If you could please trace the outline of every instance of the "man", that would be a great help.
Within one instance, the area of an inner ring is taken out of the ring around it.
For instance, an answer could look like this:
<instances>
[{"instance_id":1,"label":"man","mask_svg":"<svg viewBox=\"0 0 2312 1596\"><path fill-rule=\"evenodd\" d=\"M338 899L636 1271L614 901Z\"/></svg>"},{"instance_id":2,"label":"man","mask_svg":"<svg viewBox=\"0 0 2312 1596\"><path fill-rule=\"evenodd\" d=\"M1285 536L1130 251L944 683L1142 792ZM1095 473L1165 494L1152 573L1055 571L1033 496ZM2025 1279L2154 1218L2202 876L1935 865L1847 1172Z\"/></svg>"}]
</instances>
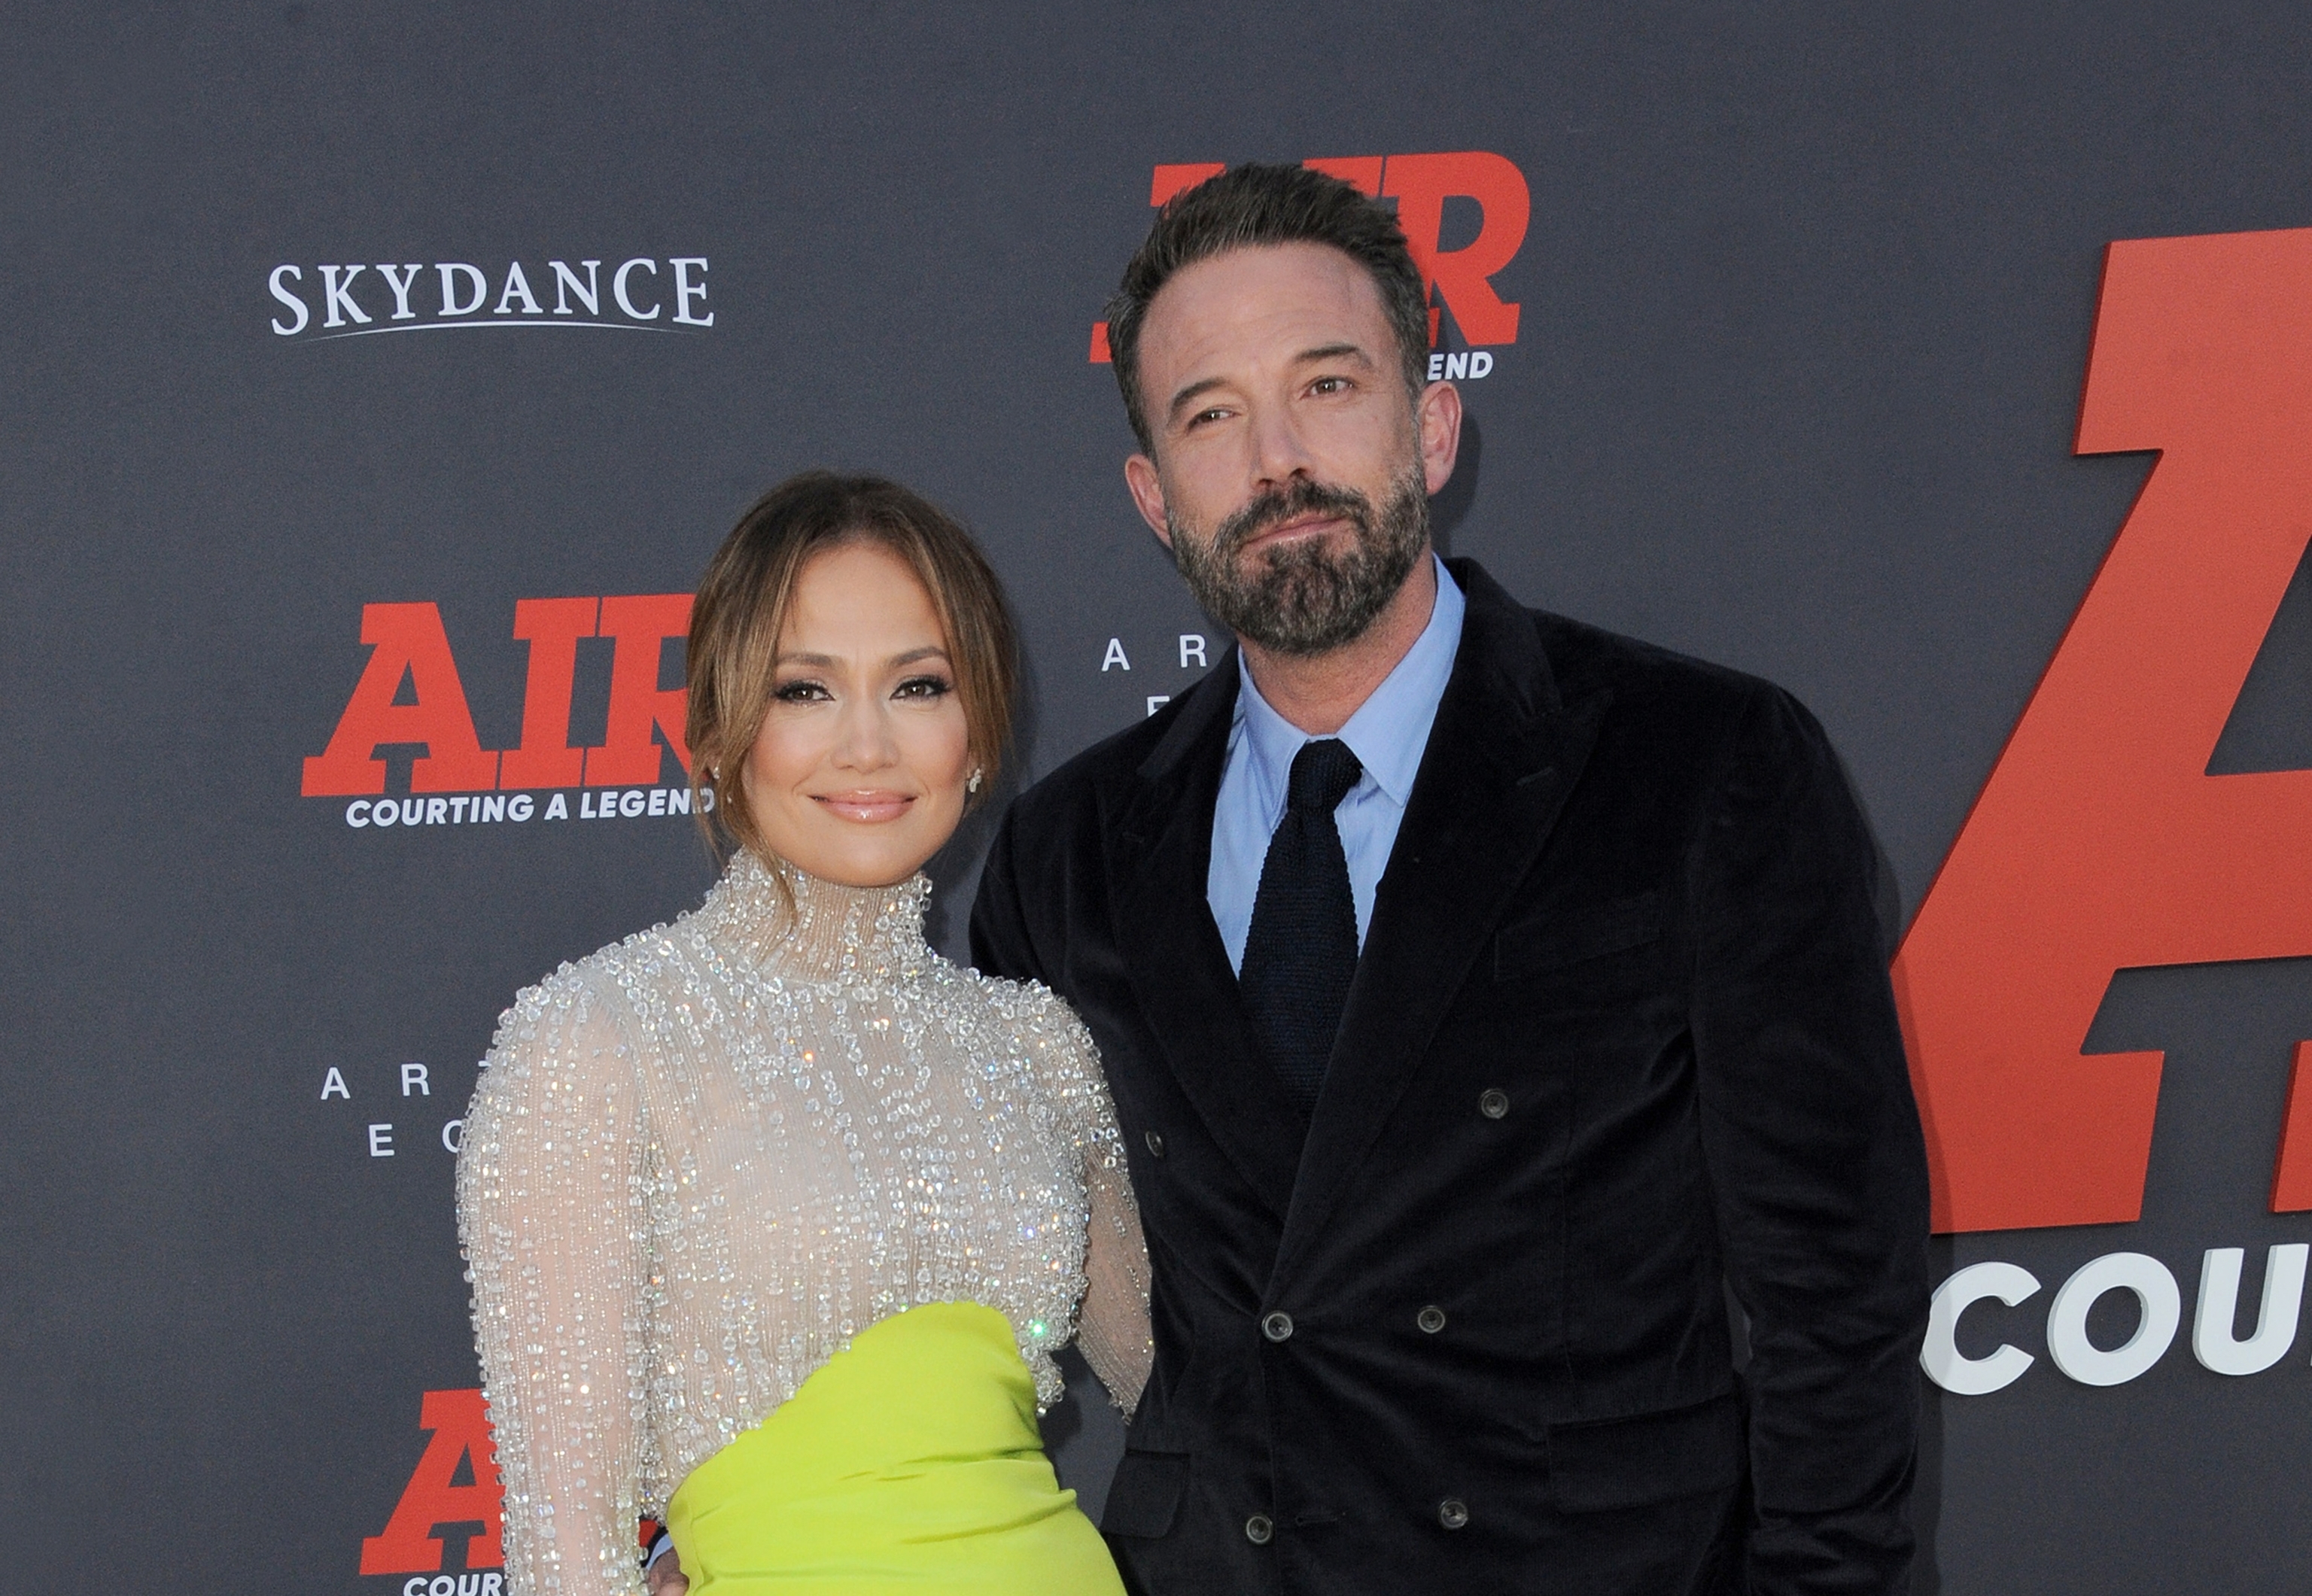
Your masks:
<instances>
[{"instance_id":1,"label":"man","mask_svg":"<svg viewBox=\"0 0 2312 1596\"><path fill-rule=\"evenodd\" d=\"M1425 504L1453 470L1461 407L1449 384L1423 382L1427 296L1391 216L1344 183L1296 168L1234 169L1167 206L1109 308L1114 365L1141 448L1125 467L1135 504L1239 649L1158 714L1073 760L1016 802L990 855L971 925L980 966L1055 987L1090 1025L1111 1083L1152 1251L1155 1359L1102 1520L1126 1578L1147 1592L1887 1592L1905 1583L1925 1284L1925 1164L1871 899L1873 849L1823 733L1795 701L1768 685L1519 606L1473 563L1431 554ZM1748 1317L1747 1377L1734 1373L1724 1286Z\"/></svg>"}]
</instances>

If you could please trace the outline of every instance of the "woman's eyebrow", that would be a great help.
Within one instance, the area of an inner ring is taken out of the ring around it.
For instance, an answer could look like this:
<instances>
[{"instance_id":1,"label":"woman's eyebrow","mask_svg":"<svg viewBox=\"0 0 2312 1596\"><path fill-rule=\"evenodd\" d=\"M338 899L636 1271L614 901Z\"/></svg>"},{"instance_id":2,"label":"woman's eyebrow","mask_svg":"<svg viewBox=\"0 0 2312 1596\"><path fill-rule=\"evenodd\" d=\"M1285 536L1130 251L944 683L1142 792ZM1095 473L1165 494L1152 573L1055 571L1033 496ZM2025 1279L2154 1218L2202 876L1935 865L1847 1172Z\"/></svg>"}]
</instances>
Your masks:
<instances>
[{"instance_id":1,"label":"woman's eyebrow","mask_svg":"<svg viewBox=\"0 0 2312 1596\"><path fill-rule=\"evenodd\" d=\"M775 663L781 665L801 665L821 668L836 668L844 662L837 657L822 653L791 651L778 655ZM947 650L940 645L927 645L891 656L886 662L886 668L896 668L927 658L948 659Z\"/></svg>"}]
</instances>

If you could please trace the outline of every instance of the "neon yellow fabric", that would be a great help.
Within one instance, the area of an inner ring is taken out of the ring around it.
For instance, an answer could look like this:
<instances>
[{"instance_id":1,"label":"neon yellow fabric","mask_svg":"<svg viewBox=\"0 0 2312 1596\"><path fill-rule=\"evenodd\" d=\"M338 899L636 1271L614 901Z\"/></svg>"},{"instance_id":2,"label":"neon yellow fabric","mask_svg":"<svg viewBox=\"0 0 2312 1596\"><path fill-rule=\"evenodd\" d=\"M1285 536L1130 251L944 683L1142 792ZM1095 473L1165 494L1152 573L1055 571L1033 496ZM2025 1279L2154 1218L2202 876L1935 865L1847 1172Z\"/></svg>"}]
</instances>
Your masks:
<instances>
[{"instance_id":1,"label":"neon yellow fabric","mask_svg":"<svg viewBox=\"0 0 2312 1596\"><path fill-rule=\"evenodd\" d=\"M1033 1382L1005 1316L975 1303L920 1304L877 1322L809 1377L793 1397L690 1472L669 1504L668 1523L693 1596L921 1596L934 1590L988 1596L1121 1596L1122 1586L1102 1539L1056 1478L1040 1443Z\"/></svg>"}]
</instances>

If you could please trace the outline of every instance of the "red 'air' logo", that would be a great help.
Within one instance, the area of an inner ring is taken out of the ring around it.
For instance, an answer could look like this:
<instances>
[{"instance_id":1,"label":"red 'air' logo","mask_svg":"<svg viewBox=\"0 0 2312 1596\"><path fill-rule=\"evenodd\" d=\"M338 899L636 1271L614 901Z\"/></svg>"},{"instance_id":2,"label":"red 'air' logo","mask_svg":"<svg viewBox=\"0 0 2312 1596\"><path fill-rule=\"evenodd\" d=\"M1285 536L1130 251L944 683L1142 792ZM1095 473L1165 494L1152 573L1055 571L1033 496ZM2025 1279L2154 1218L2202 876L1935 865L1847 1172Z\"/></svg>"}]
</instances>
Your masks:
<instances>
[{"instance_id":1,"label":"red 'air' logo","mask_svg":"<svg viewBox=\"0 0 2312 1596\"><path fill-rule=\"evenodd\" d=\"M303 760L302 795L359 797L383 793L387 771L381 746L422 744L426 751L412 763L411 791L418 793L650 785L661 780L663 751L671 751L686 772L691 761L683 738L686 692L659 687L664 642L687 633L692 600L688 593L519 600L512 635L530 645L521 744L504 752L482 748L436 603L381 603L363 605L360 641L373 650L322 754ZM601 746L571 746L569 734L578 642L595 636L614 640L607 727Z\"/></svg>"},{"instance_id":2,"label":"red 'air' logo","mask_svg":"<svg viewBox=\"0 0 2312 1596\"><path fill-rule=\"evenodd\" d=\"M1434 347L1441 331L1439 298L1471 346L1511 344L1517 341L1519 306L1502 301L1490 280L1513 260L1523 242L1530 217L1529 188L1519 169L1503 156L1487 151L1310 159L1302 165L1341 179L1370 196L1396 200L1399 222L1431 300L1431 344ZM1150 204L1155 207L1225 170L1224 162L1160 164L1153 169ZM1482 210L1483 222L1475 239L1450 250L1441 249L1448 199L1473 200ZM1109 361L1105 321L1093 325L1089 359L1096 364Z\"/></svg>"},{"instance_id":3,"label":"red 'air' logo","mask_svg":"<svg viewBox=\"0 0 2312 1596\"><path fill-rule=\"evenodd\" d=\"M2150 1051L2086 1057L2080 1050L2115 972L2120 969L2312 955L2312 771L2209 775L2211 758L2312 530L2312 230L2115 242L2108 254L2076 446L2080 454L2158 450L2160 458L2029 702L1904 943L1893 970L1933 1167L1935 1228L1965 1231L2133 1221L2140 1216L2164 1054ZM2299 1043L2273 1185L2273 1211L2312 1209L2312 1049Z\"/></svg>"}]
</instances>

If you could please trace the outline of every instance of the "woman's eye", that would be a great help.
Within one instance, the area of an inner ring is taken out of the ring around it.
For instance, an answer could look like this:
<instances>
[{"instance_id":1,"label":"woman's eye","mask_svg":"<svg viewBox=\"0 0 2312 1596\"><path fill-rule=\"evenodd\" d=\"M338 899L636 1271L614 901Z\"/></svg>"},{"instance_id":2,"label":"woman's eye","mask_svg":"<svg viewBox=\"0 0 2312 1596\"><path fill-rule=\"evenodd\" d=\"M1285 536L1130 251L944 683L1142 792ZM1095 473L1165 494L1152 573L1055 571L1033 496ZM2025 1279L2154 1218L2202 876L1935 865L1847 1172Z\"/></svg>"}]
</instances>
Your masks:
<instances>
[{"instance_id":1,"label":"woman's eye","mask_svg":"<svg viewBox=\"0 0 2312 1596\"><path fill-rule=\"evenodd\" d=\"M895 696L905 699L934 699L944 696L952 691L951 684L941 677L926 676L908 678L896 689Z\"/></svg>"},{"instance_id":2,"label":"woman's eye","mask_svg":"<svg viewBox=\"0 0 2312 1596\"><path fill-rule=\"evenodd\" d=\"M822 684L813 680L804 679L781 685L775 690L774 698L780 702L797 703L825 701L829 696Z\"/></svg>"}]
</instances>

